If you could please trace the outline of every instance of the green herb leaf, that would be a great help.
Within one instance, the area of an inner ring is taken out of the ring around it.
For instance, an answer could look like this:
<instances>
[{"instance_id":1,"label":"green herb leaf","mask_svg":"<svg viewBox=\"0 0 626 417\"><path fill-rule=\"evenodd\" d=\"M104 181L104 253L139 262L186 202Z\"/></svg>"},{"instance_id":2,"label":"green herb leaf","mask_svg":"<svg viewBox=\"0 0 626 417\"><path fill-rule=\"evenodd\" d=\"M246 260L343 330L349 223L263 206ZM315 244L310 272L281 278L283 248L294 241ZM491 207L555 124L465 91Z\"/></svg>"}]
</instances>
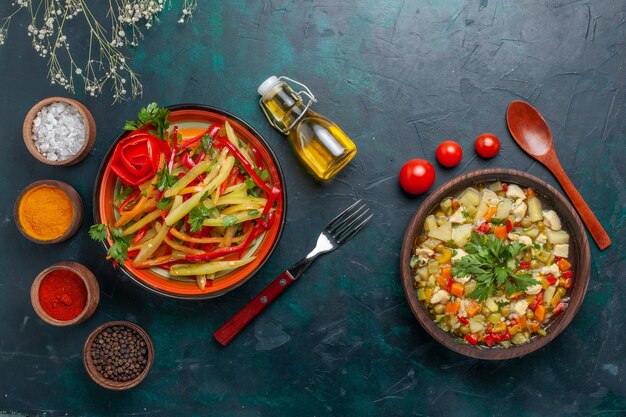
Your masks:
<instances>
[{"instance_id":1,"label":"green herb leaf","mask_svg":"<svg viewBox=\"0 0 626 417\"><path fill-rule=\"evenodd\" d=\"M124 126L124 130L135 130L150 127L154 128L150 132L164 140L166 139L166 132L170 124L168 120L170 112L167 108L160 108L157 103L153 102L139 111L137 121L127 121Z\"/></svg>"},{"instance_id":2,"label":"green herb leaf","mask_svg":"<svg viewBox=\"0 0 626 417\"><path fill-rule=\"evenodd\" d=\"M527 247L517 241L507 246L501 239L497 239L491 234L486 235L473 232L470 242L466 244L464 248L468 255L456 261L452 270L452 274L459 277L470 275L476 280L477 286L468 296L481 301L485 300L503 286L507 295L523 290L537 282L530 274L516 274L507 266L507 262L514 258Z\"/></svg>"},{"instance_id":3,"label":"green herb leaf","mask_svg":"<svg viewBox=\"0 0 626 417\"><path fill-rule=\"evenodd\" d=\"M213 213L214 208L208 209L204 204L200 203L190 211L189 216L189 221L190 231L194 233L200 231L202 228L202 223L204 219L209 217ZM207 197L209 193L205 193Z\"/></svg>"},{"instance_id":4,"label":"green herb leaf","mask_svg":"<svg viewBox=\"0 0 626 417\"><path fill-rule=\"evenodd\" d=\"M88 232L90 237L94 240L99 242L103 242L106 238L108 234L107 230L107 226L104 224L95 224L90 227L89 232Z\"/></svg>"},{"instance_id":5,"label":"green herb leaf","mask_svg":"<svg viewBox=\"0 0 626 417\"><path fill-rule=\"evenodd\" d=\"M128 249L130 245L130 239L123 236L122 233L122 229L118 229L110 227L108 228L103 224L93 224L89 230L89 234L92 239L104 243L109 233L113 242L107 252L107 257L123 265L128 256Z\"/></svg>"},{"instance_id":6,"label":"green herb leaf","mask_svg":"<svg viewBox=\"0 0 626 417\"><path fill-rule=\"evenodd\" d=\"M469 214L466 210L462 210L462 212L461 213L464 218L466 218L470 215Z\"/></svg>"},{"instance_id":7,"label":"green herb leaf","mask_svg":"<svg viewBox=\"0 0 626 417\"><path fill-rule=\"evenodd\" d=\"M169 187L173 186L178 180L178 176L171 175L166 166L160 171L158 172L157 177L157 190L162 191Z\"/></svg>"},{"instance_id":8,"label":"green herb leaf","mask_svg":"<svg viewBox=\"0 0 626 417\"><path fill-rule=\"evenodd\" d=\"M254 181L249 177L246 177L245 182L246 185L249 190L250 190L256 187L256 185Z\"/></svg>"},{"instance_id":9,"label":"green herb leaf","mask_svg":"<svg viewBox=\"0 0 626 417\"><path fill-rule=\"evenodd\" d=\"M223 226L225 227L229 227L235 225L238 221L239 220L237 216L229 215L228 215L223 218Z\"/></svg>"},{"instance_id":10,"label":"green herb leaf","mask_svg":"<svg viewBox=\"0 0 626 417\"><path fill-rule=\"evenodd\" d=\"M115 201L116 203L120 203L124 201L131 195L135 188L122 185L121 186L117 192L117 197L116 195Z\"/></svg>"},{"instance_id":11,"label":"green herb leaf","mask_svg":"<svg viewBox=\"0 0 626 417\"><path fill-rule=\"evenodd\" d=\"M158 201L156 207L160 210L165 210L170 207L171 204L173 199L172 197L165 197Z\"/></svg>"},{"instance_id":12,"label":"green herb leaf","mask_svg":"<svg viewBox=\"0 0 626 417\"><path fill-rule=\"evenodd\" d=\"M213 146L213 139L210 135L206 134L201 138L201 145L204 151L209 154L212 154L213 149L212 144Z\"/></svg>"}]
</instances>

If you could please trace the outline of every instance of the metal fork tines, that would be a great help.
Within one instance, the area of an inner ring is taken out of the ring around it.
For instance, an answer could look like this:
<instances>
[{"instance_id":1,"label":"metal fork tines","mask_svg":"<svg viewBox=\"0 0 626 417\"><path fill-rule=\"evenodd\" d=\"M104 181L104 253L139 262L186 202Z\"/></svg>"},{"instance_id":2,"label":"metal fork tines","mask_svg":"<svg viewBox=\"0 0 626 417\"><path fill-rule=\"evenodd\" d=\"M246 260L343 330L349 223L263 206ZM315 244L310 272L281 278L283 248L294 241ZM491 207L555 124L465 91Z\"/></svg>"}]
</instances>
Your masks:
<instances>
[{"instance_id":1,"label":"metal fork tines","mask_svg":"<svg viewBox=\"0 0 626 417\"><path fill-rule=\"evenodd\" d=\"M328 224L319 236L315 248L303 259L288 269L290 273L296 280L306 269L319 255L330 252L336 249L347 242L359 232L369 221L373 216L365 204L358 200L343 211Z\"/></svg>"},{"instance_id":2,"label":"metal fork tines","mask_svg":"<svg viewBox=\"0 0 626 417\"><path fill-rule=\"evenodd\" d=\"M365 204L359 205L362 201L359 199L333 219L326 227L324 231L337 241L337 245L342 245L356 235L365 225L371 218L374 214L370 214L366 219L365 216L369 213L369 209Z\"/></svg>"}]
</instances>

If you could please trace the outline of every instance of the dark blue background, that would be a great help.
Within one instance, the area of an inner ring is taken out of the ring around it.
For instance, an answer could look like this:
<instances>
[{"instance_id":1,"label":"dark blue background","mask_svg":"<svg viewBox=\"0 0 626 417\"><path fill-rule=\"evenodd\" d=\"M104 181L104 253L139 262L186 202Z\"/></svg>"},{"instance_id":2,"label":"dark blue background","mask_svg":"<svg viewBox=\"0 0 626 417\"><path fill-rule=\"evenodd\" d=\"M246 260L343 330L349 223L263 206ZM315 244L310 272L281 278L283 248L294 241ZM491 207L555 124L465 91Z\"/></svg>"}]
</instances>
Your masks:
<instances>
[{"instance_id":1,"label":"dark blue background","mask_svg":"<svg viewBox=\"0 0 626 417\"><path fill-rule=\"evenodd\" d=\"M46 415L385 416L547 416L626 416L624 340L625 229L626 35L626 3L622 1L389 0L251 1L201 1L192 24L176 24L179 1L129 56L144 85L143 98L111 106L110 94L92 100L80 91L75 96L93 112L98 128L97 145L85 161L72 168L43 166L29 155L22 142L21 125L26 112L37 100L66 92L47 83L45 61L36 56L26 35L27 15L15 16L6 46L0 47L0 205L2 212L0 227L0 410ZM437 143L451 138L464 145L463 163L449 171L438 166L436 186L462 173L485 167L507 167L528 171L556 186L549 172L520 151L507 132L504 115L510 100L525 99L538 107L550 124L564 168L613 239L613 246L601 253L592 242L592 274L585 302L573 322L551 345L527 357L499 363L487 363L462 357L433 342L412 316L400 287L398 256L404 228L424 197L407 197L397 185L397 172L407 159L421 157L433 160ZM140 289L104 261L101 247L89 240L93 183L100 161L126 119L133 118L140 106L152 101L169 104L196 102L221 107L247 120L267 138L282 163L286 177L289 210L284 236L271 260L255 278L237 290L216 300L189 302L166 299ZM315 109L337 121L358 145L358 156L333 182L322 186L314 181L298 163L284 138L268 125L257 104L256 86L271 74L290 76L308 84L320 100ZM307 252L329 218L355 198L363 198L376 214L375 221L346 247L317 261L299 282L227 348L219 347L210 334L278 274ZM140 386L129 392L108 392L93 383L83 369L81 351L86 335L99 324L113 319L129 319L142 325L153 337L157 353L153 370ZM62 179L74 186L84 199L85 215L83 226L72 240L55 246L38 246L24 239L13 224L12 209L17 193L32 181L46 178ZM71 328L52 328L37 318L29 303L29 288L37 272L60 260L78 260L97 274L102 290L100 307L89 321ZM477 158L472 146L476 135L490 130L503 140L500 155L491 161ZM75 46L87 41L84 33L72 33ZM9 1L0 4L0 16L12 11Z\"/></svg>"}]
</instances>

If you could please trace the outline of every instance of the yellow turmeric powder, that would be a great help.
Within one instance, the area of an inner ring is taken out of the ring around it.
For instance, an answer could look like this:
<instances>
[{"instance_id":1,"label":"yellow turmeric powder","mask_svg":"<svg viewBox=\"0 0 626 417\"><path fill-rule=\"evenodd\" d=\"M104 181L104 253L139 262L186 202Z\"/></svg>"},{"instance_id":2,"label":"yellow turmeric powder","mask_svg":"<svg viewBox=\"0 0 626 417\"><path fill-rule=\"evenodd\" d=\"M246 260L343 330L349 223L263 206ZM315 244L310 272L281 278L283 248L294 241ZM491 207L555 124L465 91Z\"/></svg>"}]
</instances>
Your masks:
<instances>
[{"instance_id":1,"label":"yellow turmeric powder","mask_svg":"<svg viewBox=\"0 0 626 417\"><path fill-rule=\"evenodd\" d=\"M18 209L19 222L25 232L30 236L40 240L51 240L62 236L69 228L74 216L74 208L68 195L60 188L48 185L43 185L29 190L20 201Z\"/></svg>"}]
</instances>

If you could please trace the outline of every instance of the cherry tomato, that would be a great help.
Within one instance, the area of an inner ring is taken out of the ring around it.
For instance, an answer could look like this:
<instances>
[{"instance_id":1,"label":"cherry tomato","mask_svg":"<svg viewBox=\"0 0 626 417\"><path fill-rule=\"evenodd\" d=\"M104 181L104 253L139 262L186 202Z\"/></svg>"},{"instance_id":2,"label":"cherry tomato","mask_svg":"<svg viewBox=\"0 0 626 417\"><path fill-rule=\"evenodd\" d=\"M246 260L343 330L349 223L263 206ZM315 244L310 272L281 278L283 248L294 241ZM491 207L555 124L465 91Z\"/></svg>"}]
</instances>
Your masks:
<instances>
[{"instance_id":1,"label":"cherry tomato","mask_svg":"<svg viewBox=\"0 0 626 417\"><path fill-rule=\"evenodd\" d=\"M435 181L435 171L432 165L427 161L423 159L412 159L405 164L401 169L399 179L401 187L407 192L413 194L422 194L429 190Z\"/></svg>"},{"instance_id":2,"label":"cherry tomato","mask_svg":"<svg viewBox=\"0 0 626 417\"><path fill-rule=\"evenodd\" d=\"M498 138L494 135L489 133L485 133L480 135L476 140L475 145L476 150L479 155L484 158L492 158L497 155L500 149L500 142Z\"/></svg>"},{"instance_id":3,"label":"cherry tomato","mask_svg":"<svg viewBox=\"0 0 626 417\"><path fill-rule=\"evenodd\" d=\"M459 164L462 159L463 152L461 146L457 143L453 141L445 141L439 144L437 149L436 154L437 159L441 165L448 168L453 167Z\"/></svg>"}]
</instances>

